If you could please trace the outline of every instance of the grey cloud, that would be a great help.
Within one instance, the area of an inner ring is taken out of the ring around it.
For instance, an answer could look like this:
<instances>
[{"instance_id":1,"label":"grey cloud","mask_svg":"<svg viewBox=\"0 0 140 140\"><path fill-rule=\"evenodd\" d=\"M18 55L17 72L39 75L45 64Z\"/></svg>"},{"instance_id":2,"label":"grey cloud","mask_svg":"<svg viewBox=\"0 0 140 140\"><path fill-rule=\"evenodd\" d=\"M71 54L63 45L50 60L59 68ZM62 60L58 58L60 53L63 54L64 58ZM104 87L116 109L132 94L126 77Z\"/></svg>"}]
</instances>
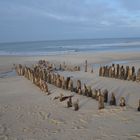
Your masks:
<instances>
[{"instance_id":1,"label":"grey cloud","mask_svg":"<svg viewBox=\"0 0 140 140\"><path fill-rule=\"evenodd\" d=\"M138 30L140 27L140 14L138 0L132 2L131 0L5 0L0 2L0 36L1 40L6 36L13 40L22 38L26 40L29 39L33 40L34 39L40 38L45 40L45 38L49 39L53 38L55 39L62 38L82 38L86 37L92 38L96 37L117 36L120 34L128 36L127 35L132 33L138 35ZM14 33L15 37L11 35Z\"/></svg>"},{"instance_id":2,"label":"grey cloud","mask_svg":"<svg viewBox=\"0 0 140 140\"><path fill-rule=\"evenodd\" d=\"M127 9L129 11L140 11L140 1L138 0L119 0L123 7Z\"/></svg>"}]
</instances>

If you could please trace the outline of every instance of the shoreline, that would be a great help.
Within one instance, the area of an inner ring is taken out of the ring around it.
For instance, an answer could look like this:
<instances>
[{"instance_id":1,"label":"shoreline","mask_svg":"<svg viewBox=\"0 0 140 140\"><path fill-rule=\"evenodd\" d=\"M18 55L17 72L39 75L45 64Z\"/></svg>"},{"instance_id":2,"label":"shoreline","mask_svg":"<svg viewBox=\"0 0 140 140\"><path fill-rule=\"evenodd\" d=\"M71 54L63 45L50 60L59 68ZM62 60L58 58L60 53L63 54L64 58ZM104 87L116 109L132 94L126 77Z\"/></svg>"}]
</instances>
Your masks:
<instances>
[{"instance_id":1,"label":"shoreline","mask_svg":"<svg viewBox=\"0 0 140 140\"><path fill-rule=\"evenodd\" d=\"M140 59L140 52L133 52L135 53L129 52L119 52L121 53L115 52L101 52L95 53L89 52L91 53L84 52L86 53L77 53L67 54L43 56L37 56L39 55L33 56L10 56L8 55L4 56L0 56L0 71L5 67L9 68L10 70L10 67L13 67L13 64L32 64L42 59L48 60L52 62L59 63L63 63L64 61L67 63L75 65L81 65L83 64L85 60L87 60L89 65L95 64L95 67L99 65L103 65L107 64L116 63L118 62L123 64L128 63L138 63L138 62Z\"/></svg>"}]
</instances>

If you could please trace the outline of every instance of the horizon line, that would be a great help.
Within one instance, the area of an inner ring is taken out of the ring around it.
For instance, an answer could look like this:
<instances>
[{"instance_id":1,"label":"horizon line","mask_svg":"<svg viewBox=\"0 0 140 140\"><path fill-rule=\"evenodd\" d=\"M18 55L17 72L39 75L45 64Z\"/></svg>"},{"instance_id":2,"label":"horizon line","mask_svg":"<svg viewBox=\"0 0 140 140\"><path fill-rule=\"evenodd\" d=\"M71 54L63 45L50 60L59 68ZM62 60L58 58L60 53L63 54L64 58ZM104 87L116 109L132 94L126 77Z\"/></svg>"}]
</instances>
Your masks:
<instances>
[{"instance_id":1,"label":"horizon line","mask_svg":"<svg viewBox=\"0 0 140 140\"><path fill-rule=\"evenodd\" d=\"M41 42L50 42L55 41L53 42L58 41L65 41L80 40L91 40L100 39L98 40L103 39L140 39L140 37L106 37L104 38L80 38L66 39L57 39L43 40L35 40L27 41L29 40L25 41L27 40L23 41L14 41L4 42L0 42L0 44L7 44L14 43L12 44L21 43L26 43Z\"/></svg>"}]
</instances>

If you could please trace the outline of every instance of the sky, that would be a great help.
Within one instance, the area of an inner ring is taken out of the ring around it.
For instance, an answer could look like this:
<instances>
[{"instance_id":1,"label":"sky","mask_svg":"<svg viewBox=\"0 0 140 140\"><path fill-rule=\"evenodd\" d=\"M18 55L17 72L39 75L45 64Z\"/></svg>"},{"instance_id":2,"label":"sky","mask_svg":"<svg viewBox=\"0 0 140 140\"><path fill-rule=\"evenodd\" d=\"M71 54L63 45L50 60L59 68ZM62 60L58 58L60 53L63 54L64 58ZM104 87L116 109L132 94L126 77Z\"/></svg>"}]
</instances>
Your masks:
<instances>
[{"instance_id":1,"label":"sky","mask_svg":"<svg viewBox=\"0 0 140 140\"><path fill-rule=\"evenodd\" d=\"M140 0L0 0L0 42L32 41L45 40L58 40L71 39L94 38L110 38L133 37L140 37Z\"/></svg>"}]
</instances>

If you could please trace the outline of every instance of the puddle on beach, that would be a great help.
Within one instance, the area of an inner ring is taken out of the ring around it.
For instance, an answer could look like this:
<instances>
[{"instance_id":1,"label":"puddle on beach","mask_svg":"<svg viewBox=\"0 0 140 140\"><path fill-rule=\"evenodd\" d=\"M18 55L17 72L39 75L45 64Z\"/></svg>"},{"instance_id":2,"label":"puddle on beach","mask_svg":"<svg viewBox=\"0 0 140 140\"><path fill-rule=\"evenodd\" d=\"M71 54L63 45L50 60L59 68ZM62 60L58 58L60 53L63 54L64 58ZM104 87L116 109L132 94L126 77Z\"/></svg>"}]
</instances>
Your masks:
<instances>
[{"instance_id":1,"label":"puddle on beach","mask_svg":"<svg viewBox=\"0 0 140 140\"><path fill-rule=\"evenodd\" d=\"M9 71L0 73L0 78L4 78L11 77L15 76L16 74L15 70L13 70Z\"/></svg>"},{"instance_id":2,"label":"puddle on beach","mask_svg":"<svg viewBox=\"0 0 140 140\"><path fill-rule=\"evenodd\" d=\"M93 64L93 68L98 68L103 65L105 66L106 65L112 66L110 65L115 64L125 64L135 62L140 62L140 60L119 60L117 61L112 61L108 63L100 64L96 64L98 63Z\"/></svg>"}]
</instances>

